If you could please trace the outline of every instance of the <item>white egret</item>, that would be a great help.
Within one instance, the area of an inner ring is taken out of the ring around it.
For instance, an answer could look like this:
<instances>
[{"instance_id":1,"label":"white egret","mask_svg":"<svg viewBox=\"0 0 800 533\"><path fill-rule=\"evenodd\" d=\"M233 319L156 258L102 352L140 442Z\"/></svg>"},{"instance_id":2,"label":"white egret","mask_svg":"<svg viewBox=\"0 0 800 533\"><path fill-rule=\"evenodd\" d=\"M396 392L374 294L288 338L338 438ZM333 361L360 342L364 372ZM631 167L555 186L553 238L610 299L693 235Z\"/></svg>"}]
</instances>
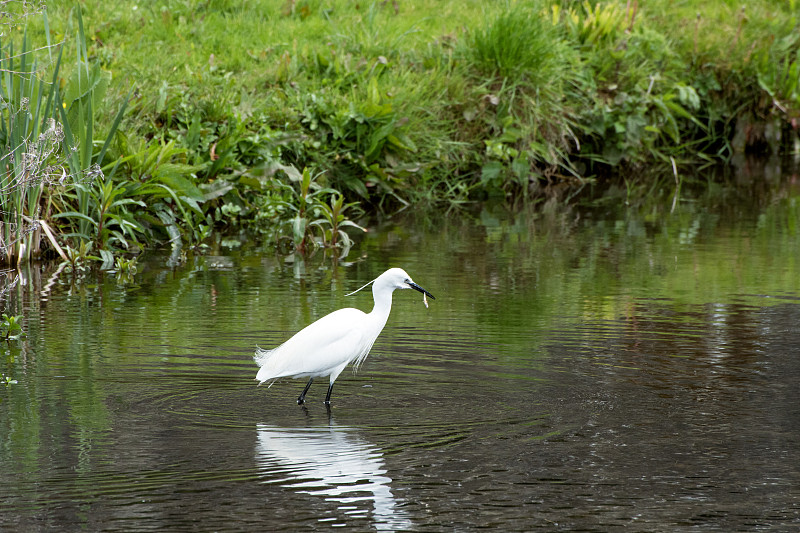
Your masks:
<instances>
[{"instance_id":1,"label":"white egret","mask_svg":"<svg viewBox=\"0 0 800 533\"><path fill-rule=\"evenodd\" d=\"M330 376L330 383L324 404L329 405L334 382L347 365L355 360L355 369L363 362L388 319L392 302L392 294L395 289L414 289L433 299L433 295L415 283L403 269L391 268L371 282L374 301L374 307L369 314L353 308L345 308L332 312L307 326L281 345L271 350L256 349L254 360L260 368L256 377L259 383L284 377L310 378L297 401L301 405L315 377ZM354 292L367 287L368 283Z\"/></svg>"}]
</instances>

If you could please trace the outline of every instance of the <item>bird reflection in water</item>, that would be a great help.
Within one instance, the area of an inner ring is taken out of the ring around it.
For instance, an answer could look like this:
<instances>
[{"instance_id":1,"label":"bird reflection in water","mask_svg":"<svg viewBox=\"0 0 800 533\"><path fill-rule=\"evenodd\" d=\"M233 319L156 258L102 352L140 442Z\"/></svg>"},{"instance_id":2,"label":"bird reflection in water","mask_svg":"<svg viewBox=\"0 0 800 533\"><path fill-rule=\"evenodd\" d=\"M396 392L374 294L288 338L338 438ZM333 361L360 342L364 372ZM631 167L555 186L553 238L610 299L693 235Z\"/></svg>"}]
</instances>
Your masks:
<instances>
[{"instance_id":1,"label":"bird reflection in water","mask_svg":"<svg viewBox=\"0 0 800 533\"><path fill-rule=\"evenodd\" d=\"M287 476L280 481L282 486L296 490L301 493L322 497L336 506L337 515L362 519L372 517L373 527L380 531L395 531L408 529L412 526L407 514L398 508L398 501L392 493L390 487L392 480L387 474L381 450L360 437L354 428L336 426L332 423L326 427L282 428L264 424L257 424L256 462L263 473L273 478L276 474ZM331 516L320 520L330 520Z\"/></svg>"}]
</instances>

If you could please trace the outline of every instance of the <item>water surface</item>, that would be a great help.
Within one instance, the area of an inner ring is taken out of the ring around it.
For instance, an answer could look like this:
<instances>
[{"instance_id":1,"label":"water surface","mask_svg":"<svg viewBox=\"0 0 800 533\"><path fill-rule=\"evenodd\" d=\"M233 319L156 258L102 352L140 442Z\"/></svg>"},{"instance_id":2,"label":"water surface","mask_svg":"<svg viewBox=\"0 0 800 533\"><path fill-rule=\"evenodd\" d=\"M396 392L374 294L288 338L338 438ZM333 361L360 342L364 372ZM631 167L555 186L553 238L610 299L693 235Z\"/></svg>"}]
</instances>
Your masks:
<instances>
[{"instance_id":1,"label":"water surface","mask_svg":"<svg viewBox=\"0 0 800 533\"><path fill-rule=\"evenodd\" d=\"M247 241L240 247L215 246L208 255L195 254L179 265L158 254L144 260L133 278L91 274L77 280L52 266L29 269L5 303L24 316L28 339L6 343L0 349L2 375L17 382L0 386L0 530L89 530L119 531L246 530L462 531L489 528L505 531L617 531L794 531L800 524L800 262L800 191L785 177L758 190L682 197L673 210L670 196L628 207L618 198L599 199L589 208L513 212L491 207L452 218L396 217L376 224L345 259L285 257ZM285 378L269 388L255 386L252 350L276 345L313 320L344 305L370 309L370 293L343 296L392 266L401 266L438 298L426 309L416 291L396 291L392 316L359 373L346 370L337 380L330 412L324 407L325 379L311 387L305 407L294 403L304 383Z\"/></svg>"}]
</instances>

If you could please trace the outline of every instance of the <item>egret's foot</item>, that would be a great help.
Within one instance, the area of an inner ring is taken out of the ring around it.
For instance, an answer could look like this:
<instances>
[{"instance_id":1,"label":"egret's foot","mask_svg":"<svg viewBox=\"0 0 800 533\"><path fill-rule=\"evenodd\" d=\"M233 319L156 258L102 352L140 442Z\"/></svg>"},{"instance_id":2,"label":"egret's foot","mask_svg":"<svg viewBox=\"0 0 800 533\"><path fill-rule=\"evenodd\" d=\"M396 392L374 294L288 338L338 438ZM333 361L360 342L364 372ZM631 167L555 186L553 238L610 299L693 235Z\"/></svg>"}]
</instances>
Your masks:
<instances>
[{"instance_id":1,"label":"egret's foot","mask_svg":"<svg viewBox=\"0 0 800 533\"><path fill-rule=\"evenodd\" d=\"M310 387L313 382L313 378L311 378L303 390L297 401L298 405L302 405L304 402L305 397Z\"/></svg>"}]
</instances>

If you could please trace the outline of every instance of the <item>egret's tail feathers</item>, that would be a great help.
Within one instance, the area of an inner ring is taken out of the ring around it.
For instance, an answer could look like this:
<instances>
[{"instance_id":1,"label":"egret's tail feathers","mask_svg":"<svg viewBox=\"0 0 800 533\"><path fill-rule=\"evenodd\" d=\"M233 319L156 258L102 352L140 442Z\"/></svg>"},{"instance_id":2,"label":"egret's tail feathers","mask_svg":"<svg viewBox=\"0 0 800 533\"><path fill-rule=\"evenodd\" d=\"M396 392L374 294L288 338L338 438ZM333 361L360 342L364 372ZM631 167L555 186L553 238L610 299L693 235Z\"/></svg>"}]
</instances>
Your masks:
<instances>
[{"instance_id":1,"label":"egret's tail feathers","mask_svg":"<svg viewBox=\"0 0 800 533\"><path fill-rule=\"evenodd\" d=\"M266 350L257 347L254 356L254 361L260 368L255 379L259 381L259 385L266 381L267 381L275 377L271 374L271 369L268 364L276 349ZM270 382L268 386L271 386L272 382Z\"/></svg>"},{"instance_id":2,"label":"egret's tail feathers","mask_svg":"<svg viewBox=\"0 0 800 533\"><path fill-rule=\"evenodd\" d=\"M256 365L262 368L269 359L271 355L274 351L274 349L270 350L265 350L257 346L255 353L253 358Z\"/></svg>"}]
</instances>

